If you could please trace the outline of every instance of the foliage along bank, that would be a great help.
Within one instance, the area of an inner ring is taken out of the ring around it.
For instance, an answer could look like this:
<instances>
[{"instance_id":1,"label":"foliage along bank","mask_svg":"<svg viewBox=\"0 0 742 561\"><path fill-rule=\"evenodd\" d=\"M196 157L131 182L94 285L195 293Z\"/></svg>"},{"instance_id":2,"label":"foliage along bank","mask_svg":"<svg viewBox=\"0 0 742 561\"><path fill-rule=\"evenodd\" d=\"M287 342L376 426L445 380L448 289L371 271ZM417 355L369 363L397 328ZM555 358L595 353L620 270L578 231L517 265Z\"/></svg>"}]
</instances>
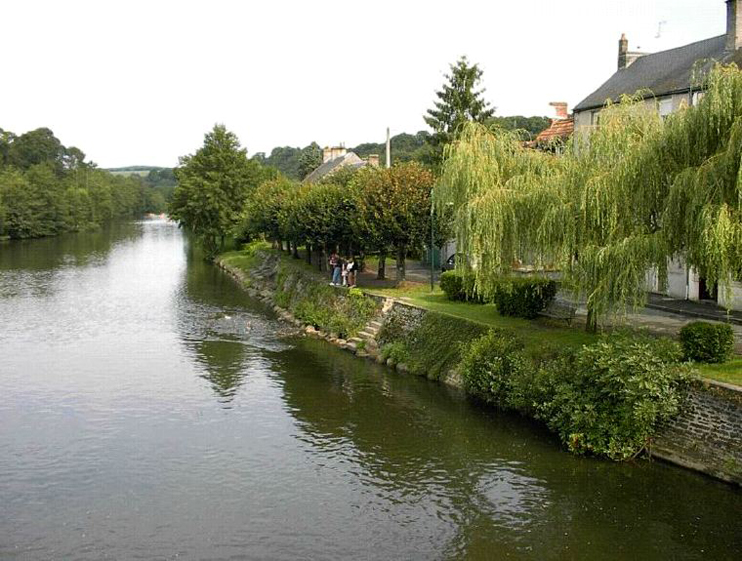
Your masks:
<instances>
[{"instance_id":1,"label":"foliage along bank","mask_svg":"<svg viewBox=\"0 0 742 561\"><path fill-rule=\"evenodd\" d=\"M163 212L165 200L154 190L146 186L137 178L116 176L85 160L85 154L76 147L65 147L48 128L40 128L18 136L0 128L0 237L15 239L41 237L96 228L111 220L136 217L146 212Z\"/></svg>"},{"instance_id":2,"label":"foliage along bank","mask_svg":"<svg viewBox=\"0 0 742 561\"><path fill-rule=\"evenodd\" d=\"M326 278L278 251L255 250L254 246L246 251L223 254L218 261L225 267L239 270L248 286L261 290L268 288L273 303L288 311L304 324L320 328L332 340L348 338L358 332L373 318L383 322L376 339L381 352L369 355L414 374L462 386L471 394L499 408L515 411L545 423L573 453L598 455L617 460L629 459L649 449L658 430L681 411L691 378L691 366L682 361L683 353L675 341L633 333L616 333L607 335L590 344L567 347L550 344L547 335L538 341L526 340L515 331L505 328L491 329L479 323L398 303L383 314L378 301L358 291L345 291L327 286Z\"/></svg>"}]
</instances>

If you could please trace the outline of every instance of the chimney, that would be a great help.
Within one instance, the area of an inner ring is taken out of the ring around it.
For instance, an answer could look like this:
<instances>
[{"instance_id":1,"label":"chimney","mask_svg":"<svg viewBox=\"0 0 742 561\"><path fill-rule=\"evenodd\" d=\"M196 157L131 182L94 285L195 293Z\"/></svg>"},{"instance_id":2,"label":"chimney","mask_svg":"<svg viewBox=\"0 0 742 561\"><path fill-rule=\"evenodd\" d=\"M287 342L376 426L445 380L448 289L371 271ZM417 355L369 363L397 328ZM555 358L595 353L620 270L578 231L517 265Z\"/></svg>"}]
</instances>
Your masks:
<instances>
[{"instance_id":1,"label":"chimney","mask_svg":"<svg viewBox=\"0 0 742 561\"><path fill-rule=\"evenodd\" d=\"M344 146L334 146L332 147L325 147L323 150L323 163L333 160L346 154L347 150Z\"/></svg>"},{"instance_id":2,"label":"chimney","mask_svg":"<svg viewBox=\"0 0 742 561\"><path fill-rule=\"evenodd\" d=\"M562 120L568 118L568 104L565 102L550 102L549 105L555 108L556 114L555 120Z\"/></svg>"},{"instance_id":3,"label":"chimney","mask_svg":"<svg viewBox=\"0 0 742 561\"><path fill-rule=\"evenodd\" d=\"M331 159L333 160L339 157L344 156L347 152L346 148L342 146L336 146L331 148Z\"/></svg>"},{"instance_id":4,"label":"chimney","mask_svg":"<svg viewBox=\"0 0 742 561\"><path fill-rule=\"evenodd\" d=\"M628 48L628 40L623 33L619 41L618 62L618 70L624 69L628 66L627 62Z\"/></svg>"},{"instance_id":5,"label":"chimney","mask_svg":"<svg viewBox=\"0 0 742 561\"><path fill-rule=\"evenodd\" d=\"M627 68L639 58L648 53L637 51L628 51L628 40L623 33L619 41L619 42L618 66L618 70L622 70Z\"/></svg>"},{"instance_id":6,"label":"chimney","mask_svg":"<svg viewBox=\"0 0 742 561\"><path fill-rule=\"evenodd\" d=\"M727 8L727 17L726 52L734 52L742 47L742 7L739 0L726 0Z\"/></svg>"},{"instance_id":7,"label":"chimney","mask_svg":"<svg viewBox=\"0 0 742 561\"><path fill-rule=\"evenodd\" d=\"M368 165L374 167L379 167L380 159L378 154L370 154L367 159Z\"/></svg>"}]
</instances>

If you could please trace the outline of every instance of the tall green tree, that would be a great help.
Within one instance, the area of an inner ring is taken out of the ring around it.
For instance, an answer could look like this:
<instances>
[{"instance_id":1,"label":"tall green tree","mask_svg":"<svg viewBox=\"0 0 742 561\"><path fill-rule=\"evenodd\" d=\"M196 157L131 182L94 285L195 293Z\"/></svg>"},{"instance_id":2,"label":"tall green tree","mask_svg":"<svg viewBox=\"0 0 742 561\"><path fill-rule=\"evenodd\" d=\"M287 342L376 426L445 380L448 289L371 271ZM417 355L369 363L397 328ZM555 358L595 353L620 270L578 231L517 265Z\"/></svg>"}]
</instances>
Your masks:
<instances>
[{"instance_id":1,"label":"tall green tree","mask_svg":"<svg viewBox=\"0 0 742 561\"><path fill-rule=\"evenodd\" d=\"M470 64L466 57L462 56L455 64L450 65L450 73L444 75L447 81L440 90L435 93L438 100L434 102L434 108L428 109L423 118L428 126L433 130L433 134L429 137L429 141L435 149L433 157L437 163L442 156L443 147L451 142L464 124L468 122L485 123L492 117L495 111L484 98L485 89L479 87L483 72L476 64Z\"/></svg>"},{"instance_id":2,"label":"tall green tree","mask_svg":"<svg viewBox=\"0 0 742 561\"><path fill-rule=\"evenodd\" d=\"M407 162L388 169L370 169L359 172L356 183L358 190L358 226L361 230L359 237L365 241L366 245L380 253L381 261L386 257L386 252L393 248L396 252L397 266L397 281L406 280L406 256L409 249L417 249L425 244L430 224L431 192L436 179L430 171L417 162ZM383 276L381 270L379 276Z\"/></svg>"},{"instance_id":3,"label":"tall green tree","mask_svg":"<svg viewBox=\"0 0 742 561\"><path fill-rule=\"evenodd\" d=\"M323 156L322 148L315 142L302 149L299 159L299 179L303 179L311 172L322 164Z\"/></svg>"},{"instance_id":4,"label":"tall green tree","mask_svg":"<svg viewBox=\"0 0 742 561\"><path fill-rule=\"evenodd\" d=\"M241 220L242 211L249 196L266 177L262 165L248 159L246 149L242 148L236 135L226 129L224 125L218 124L205 136L203 146L194 154L181 157L179 167L174 171L179 183L174 191L169 211L172 218L193 231L199 238L209 258L213 258L228 236L234 233Z\"/></svg>"}]
</instances>

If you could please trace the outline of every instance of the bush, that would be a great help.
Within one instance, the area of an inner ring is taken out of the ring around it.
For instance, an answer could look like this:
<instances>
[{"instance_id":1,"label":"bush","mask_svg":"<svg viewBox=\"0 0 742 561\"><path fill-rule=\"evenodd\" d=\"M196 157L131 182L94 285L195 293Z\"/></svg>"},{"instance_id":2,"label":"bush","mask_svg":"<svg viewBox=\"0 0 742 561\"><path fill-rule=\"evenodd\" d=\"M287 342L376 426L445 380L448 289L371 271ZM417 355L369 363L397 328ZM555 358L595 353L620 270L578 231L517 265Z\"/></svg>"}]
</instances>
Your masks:
<instances>
[{"instance_id":1,"label":"bush","mask_svg":"<svg viewBox=\"0 0 742 561\"><path fill-rule=\"evenodd\" d=\"M390 358L396 363L407 363L410 357L409 352L404 342L400 341L395 342L384 345L381 350L381 356L385 361Z\"/></svg>"},{"instance_id":2,"label":"bush","mask_svg":"<svg viewBox=\"0 0 742 561\"><path fill-rule=\"evenodd\" d=\"M511 407L509 398L516 384L515 380L528 370L529 363L522 350L522 344L503 331L493 329L471 343L464 354L461 366L462 374L467 390L481 398L502 407Z\"/></svg>"},{"instance_id":3,"label":"bush","mask_svg":"<svg viewBox=\"0 0 742 561\"><path fill-rule=\"evenodd\" d=\"M557 286L555 281L551 279L538 277L508 277L496 280L492 293L492 300L496 305L500 314L507 316L514 316L532 319L545 309L554 298L557 291Z\"/></svg>"},{"instance_id":4,"label":"bush","mask_svg":"<svg viewBox=\"0 0 742 561\"><path fill-rule=\"evenodd\" d=\"M685 359L705 363L718 363L725 362L732 353L734 341L734 334L730 325L725 324L696 321L684 326L679 333Z\"/></svg>"},{"instance_id":5,"label":"bush","mask_svg":"<svg viewBox=\"0 0 742 561\"><path fill-rule=\"evenodd\" d=\"M678 363L682 356L679 345L673 341L633 335L619 334L585 347L571 355L543 365L533 386L534 401L539 402L536 415L547 423L573 452L604 455L615 460L624 460L635 456L648 446L658 426L678 413L683 400L685 386L690 377L689 366Z\"/></svg>"},{"instance_id":6,"label":"bush","mask_svg":"<svg viewBox=\"0 0 742 561\"><path fill-rule=\"evenodd\" d=\"M463 273L459 271L446 271L441 274L440 281L440 286L449 300L461 301L468 300L479 300L475 294L474 285L474 276L471 274Z\"/></svg>"}]
</instances>

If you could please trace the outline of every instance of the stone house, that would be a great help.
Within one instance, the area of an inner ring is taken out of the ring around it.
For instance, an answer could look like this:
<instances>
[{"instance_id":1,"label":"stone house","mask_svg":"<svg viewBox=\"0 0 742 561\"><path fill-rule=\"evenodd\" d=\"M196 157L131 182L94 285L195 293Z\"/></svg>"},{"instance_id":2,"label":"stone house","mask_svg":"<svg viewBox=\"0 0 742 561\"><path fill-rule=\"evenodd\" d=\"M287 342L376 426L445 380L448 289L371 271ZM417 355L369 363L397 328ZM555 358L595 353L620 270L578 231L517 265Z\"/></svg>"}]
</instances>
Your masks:
<instances>
[{"instance_id":1,"label":"stone house","mask_svg":"<svg viewBox=\"0 0 742 561\"><path fill-rule=\"evenodd\" d=\"M325 147L323 150L323 163L306 176L302 182L315 183L343 168L357 169L369 165L379 167L379 155L371 155L366 159L362 159L353 152L341 146Z\"/></svg>"},{"instance_id":2,"label":"stone house","mask_svg":"<svg viewBox=\"0 0 742 561\"><path fill-rule=\"evenodd\" d=\"M678 111L682 106L694 106L704 93L696 87L695 76L708 70L716 62L736 64L742 68L742 0L726 0L727 9L726 34L672 49L651 54L628 50L628 39L623 34L619 41L617 71L604 83L573 108L576 134L598 125L600 112L607 101L618 101L621 95L645 91L645 102L654 105L662 116ZM668 284L664 294L675 298L694 300L711 300L734 309L742 309L742 283L732 282L732 300L728 301L723 293L719 293L716 286L711 286L691 268L685 267L684 260L680 257L668 263ZM647 286L650 291L657 292L659 288L655 271L647 274Z\"/></svg>"}]
</instances>

